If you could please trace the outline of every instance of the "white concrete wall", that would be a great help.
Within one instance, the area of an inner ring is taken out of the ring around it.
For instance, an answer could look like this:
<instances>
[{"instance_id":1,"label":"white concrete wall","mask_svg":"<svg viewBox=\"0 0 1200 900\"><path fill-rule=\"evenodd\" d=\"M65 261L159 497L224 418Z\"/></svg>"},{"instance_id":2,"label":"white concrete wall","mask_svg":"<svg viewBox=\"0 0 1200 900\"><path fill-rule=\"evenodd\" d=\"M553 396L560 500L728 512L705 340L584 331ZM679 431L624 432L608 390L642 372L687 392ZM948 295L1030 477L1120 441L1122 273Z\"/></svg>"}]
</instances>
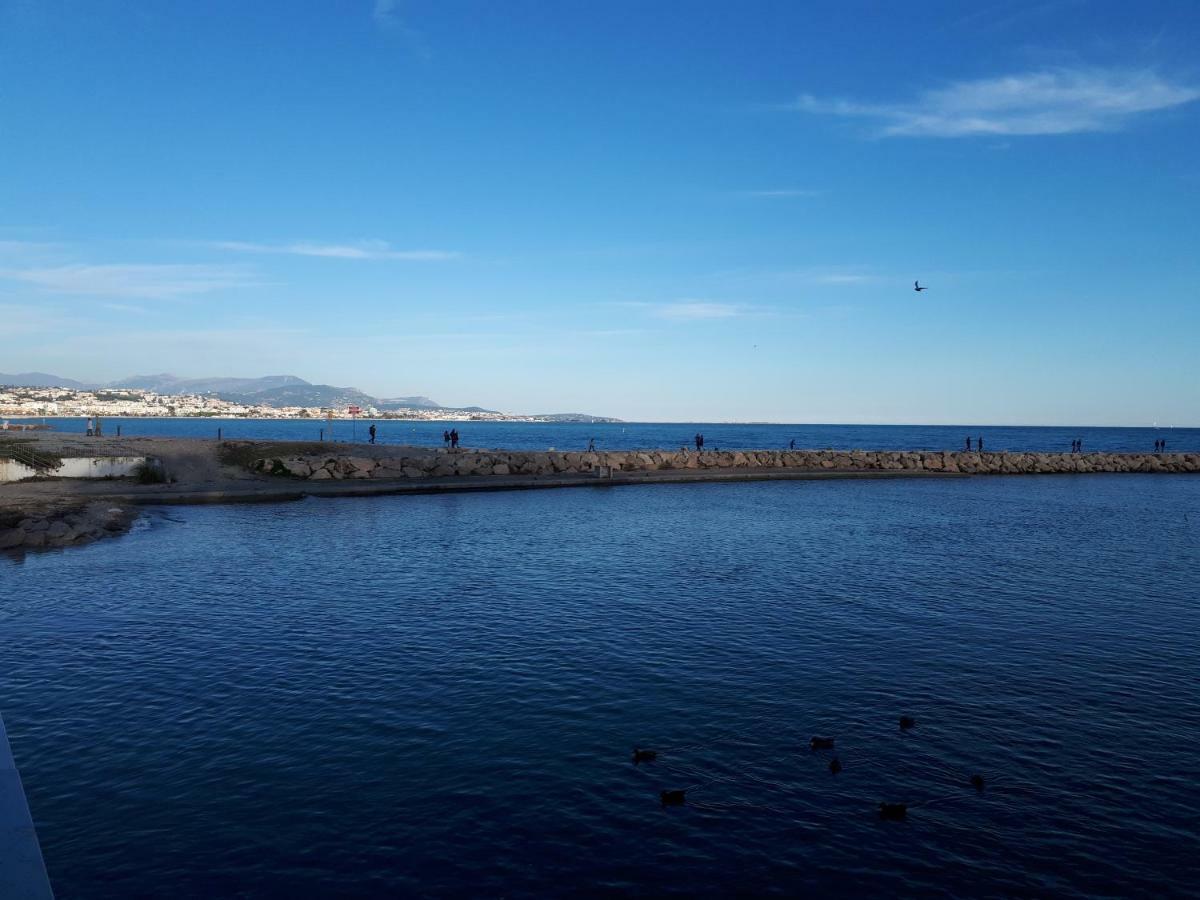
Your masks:
<instances>
[{"instance_id":1,"label":"white concrete wall","mask_svg":"<svg viewBox=\"0 0 1200 900\"><path fill-rule=\"evenodd\" d=\"M30 467L12 460L0 459L0 483L23 480L41 474L53 477L72 478L92 478L119 477L131 475L138 465L146 461L145 456L123 456L121 457L87 457L65 458L58 468L39 473Z\"/></svg>"}]
</instances>

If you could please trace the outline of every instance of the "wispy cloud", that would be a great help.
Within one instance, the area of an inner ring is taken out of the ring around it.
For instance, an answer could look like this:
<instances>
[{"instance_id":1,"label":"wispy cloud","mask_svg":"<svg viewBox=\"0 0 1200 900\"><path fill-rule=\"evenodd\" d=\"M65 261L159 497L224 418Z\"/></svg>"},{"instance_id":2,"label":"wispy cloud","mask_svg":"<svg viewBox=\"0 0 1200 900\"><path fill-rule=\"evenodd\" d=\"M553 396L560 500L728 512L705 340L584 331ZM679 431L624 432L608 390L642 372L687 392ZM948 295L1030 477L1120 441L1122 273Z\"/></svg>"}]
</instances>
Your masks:
<instances>
[{"instance_id":1,"label":"wispy cloud","mask_svg":"<svg viewBox=\"0 0 1200 900\"><path fill-rule=\"evenodd\" d=\"M735 192L736 196L752 198L802 198L818 196L821 192L814 190L787 188L789 189L755 190L748 190Z\"/></svg>"},{"instance_id":2,"label":"wispy cloud","mask_svg":"<svg viewBox=\"0 0 1200 900\"><path fill-rule=\"evenodd\" d=\"M648 304L648 302L623 302L620 306L642 310L657 319L666 319L672 322L701 322L708 319L734 319L749 316L766 316L770 311L763 307L708 300L678 300L664 304Z\"/></svg>"},{"instance_id":3,"label":"wispy cloud","mask_svg":"<svg viewBox=\"0 0 1200 900\"><path fill-rule=\"evenodd\" d=\"M36 258L42 258L61 251L63 245L56 243L7 240L0 240L0 259L19 260L28 260Z\"/></svg>"},{"instance_id":4,"label":"wispy cloud","mask_svg":"<svg viewBox=\"0 0 1200 900\"><path fill-rule=\"evenodd\" d=\"M373 17L376 23L384 27L391 27L401 25L398 0L375 0L373 10Z\"/></svg>"},{"instance_id":5,"label":"wispy cloud","mask_svg":"<svg viewBox=\"0 0 1200 900\"><path fill-rule=\"evenodd\" d=\"M742 268L715 272L712 277L726 284L743 285L755 285L848 287L881 284L896 278L870 271L869 266L856 266L781 268Z\"/></svg>"},{"instance_id":6,"label":"wispy cloud","mask_svg":"<svg viewBox=\"0 0 1200 900\"><path fill-rule=\"evenodd\" d=\"M372 16L377 26L382 30L397 36L407 45L409 50L418 58L428 60L431 55L420 32L410 26L402 12L400 0L374 0L372 8Z\"/></svg>"},{"instance_id":7,"label":"wispy cloud","mask_svg":"<svg viewBox=\"0 0 1200 900\"><path fill-rule=\"evenodd\" d=\"M147 299L166 299L258 284L253 274L242 267L234 266L170 264L98 265L75 264L49 267L0 268L0 277L31 284L51 293Z\"/></svg>"},{"instance_id":8,"label":"wispy cloud","mask_svg":"<svg viewBox=\"0 0 1200 900\"><path fill-rule=\"evenodd\" d=\"M79 324L78 318L66 316L60 312L44 308L17 304L0 304L0 319L3 323L3 333L6 338L14 336L56 332L65 327Z\"/></svg>"},{"instance_id":9,"label":"wispy cloud","mask_svg":"<svg viewBox=\"0 0 1200 900\"><path fill-rule=\"evenodd\" d=\"M854 273L828 273L812 275L812 280L816 283L826 285L859 285L875 283L880 280L878 276Z\"/></svg>"},{"instance_id":10,"label":"wispy cloud","mask_svg":"<svg viewBox=\"0 0 1200 900\"><path fill-rule=\"evenodd\" d=\"M211 244L214 248L249 253L297 255L301 256L364 260L443 261L459 258L461 254L450 251L419 249L399 250L391 248L387 242L374 240L348 244L330 244L307 242L298 242L283 244L270 244L234 241L220 241Z\"/></svg>"},{"instance_id":11,"label":"wispy cloud","mask_svg":"<svg viewBox=\"0 0 1200 900\"><path fill-rule=\"evenodd\" d=\"M844 100L826 100L803 94L790 108L809 113L878 120L883 123L879 133L883 137L944 137L1046 135L1116 130L1137 114L1174 107L1200 99L1200 88L1168 81L1150 70L1092 69L1047 70L995 78L956 82L942 88L926 91L908 103L876 104Z\"/></svg>"}]
</instances>

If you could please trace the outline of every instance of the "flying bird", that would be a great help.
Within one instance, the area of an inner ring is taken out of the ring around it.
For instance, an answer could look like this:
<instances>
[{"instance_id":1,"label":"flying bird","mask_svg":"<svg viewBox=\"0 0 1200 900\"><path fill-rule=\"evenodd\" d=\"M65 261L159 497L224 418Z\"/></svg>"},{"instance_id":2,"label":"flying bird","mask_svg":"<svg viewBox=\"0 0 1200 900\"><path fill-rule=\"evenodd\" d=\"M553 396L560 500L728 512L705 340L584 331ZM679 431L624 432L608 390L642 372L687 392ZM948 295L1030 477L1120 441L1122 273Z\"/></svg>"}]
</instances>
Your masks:
<instances>
[{"instance_id":1,"label":"flying bird","mask_svg":"<svg viewBox=\"0 0 1200 900\"><path fill-rule=\"evenodd\" d=\"M927 290L927 287L923 287L919 285L919 280L914 282L914 290L918 292L922 291Z\"/></svg>"}]
</instances>

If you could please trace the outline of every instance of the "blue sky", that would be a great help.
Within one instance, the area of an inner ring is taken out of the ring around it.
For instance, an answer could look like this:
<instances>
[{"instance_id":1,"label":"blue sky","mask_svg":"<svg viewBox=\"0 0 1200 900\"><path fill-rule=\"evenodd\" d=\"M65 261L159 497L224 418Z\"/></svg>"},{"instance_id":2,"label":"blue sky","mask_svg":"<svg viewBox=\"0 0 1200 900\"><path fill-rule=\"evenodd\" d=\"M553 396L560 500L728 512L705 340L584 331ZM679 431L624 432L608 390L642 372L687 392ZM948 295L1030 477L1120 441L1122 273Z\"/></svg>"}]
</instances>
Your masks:
<instances>
[{"instance_id":1,"label":"blue sky","mask_svg":"<svg viewBox=\"0 0 1200 900\"><path fill-rule=\"evenodd\" d=\"M442 402L526 412L580 411L646 420L1200 425L1200 5L1183 2L644 3L432 2L375 0L295 3L0 0L0 371L40 370L91 381L165 370L182 376L291 374L388 396L424 393Z\"/></svg>"}]
</instances>

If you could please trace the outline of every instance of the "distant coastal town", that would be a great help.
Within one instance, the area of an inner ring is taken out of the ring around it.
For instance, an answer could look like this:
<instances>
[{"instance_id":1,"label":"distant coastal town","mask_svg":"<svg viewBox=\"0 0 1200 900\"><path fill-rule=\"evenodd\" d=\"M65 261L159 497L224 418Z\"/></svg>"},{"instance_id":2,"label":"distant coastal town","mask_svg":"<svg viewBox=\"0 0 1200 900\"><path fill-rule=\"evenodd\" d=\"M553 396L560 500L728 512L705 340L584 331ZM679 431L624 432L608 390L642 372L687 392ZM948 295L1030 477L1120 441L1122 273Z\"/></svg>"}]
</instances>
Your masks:
<instances>
[{"instance_id":1,"label":"distant coastal town","mask_svg":"<svg viewBox=\"0 0 1200 900\"><path fill-rule=\"evenodd\" d=\"M259 404L226 400L214 395L193 393L165 394L143 389L125 388L85 390L57 387L28 387L0 386L0 417L26 418L33 417L195 417L284 419L367 418L436 421L502 421L525 422L611 421L615 420L569 414L549 415L519 415L480 409L454 409L438 407L404 407L382 410L370 405L307 406Z\"/></svg>"}]
</instances>

